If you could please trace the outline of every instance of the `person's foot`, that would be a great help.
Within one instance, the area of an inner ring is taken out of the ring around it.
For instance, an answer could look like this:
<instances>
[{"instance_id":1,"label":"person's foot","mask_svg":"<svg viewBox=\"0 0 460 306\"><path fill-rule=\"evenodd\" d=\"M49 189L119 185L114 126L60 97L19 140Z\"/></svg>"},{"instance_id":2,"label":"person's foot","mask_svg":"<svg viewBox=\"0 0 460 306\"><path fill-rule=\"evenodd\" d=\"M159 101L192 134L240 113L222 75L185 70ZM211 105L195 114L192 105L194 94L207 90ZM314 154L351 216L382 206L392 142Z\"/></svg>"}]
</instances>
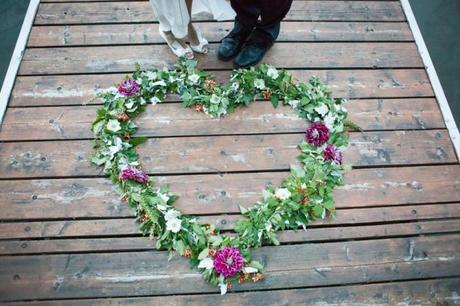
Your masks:
<instances>
[{"instance_id":1,"label":"person's foot","mask_svg":"<svg viewBox=\"0 0 460 306\"><path fill-rule=\"evenodd\" d=\"M189 39L191 49L195 52L204 54L208 53L208 41L205 39L200 31L196 29L192 23L189 23L188 28L188 41Z\"/></svg>"},{"instance_id":2,"label":"person's foot","mask_svg":"<svg viewBox=\"0 0 460 306\"><path fill-rule=\"evenodd\" d=\"M191 44L198 45L199 43L199 41L197 33L195 28L192 23L191 21L188 25L188 39Z\"/></svg>"},{"instance_id":3,"label":"person's foot","mask_svg":"<svg viewBox=\"0 0 460 306\"><path fill-rule=\"evenodd\" d=\"M259 29L255 29L251 34L241 50L235 58L234 61L234 66L237 68L245 68L256 64L263 59L266 52L270 49L274 42L273 38L268 34Z\"/></svg>"},{"instance_id":4,"label":"person's foot","mask_svg":"<svg viewBox=\"0 0 460 306\"><path fill-rule=\"evenodd\" d=\"M252 31L246 28L236 19L235 25L232 31L225 37L222 40L218 50L218 58L224 61L228 61L232 59L237 56L245 42L247 38L248 38Z\"/></svg>"},{"instance_id":5,"label":"person's foot","mask_svg":"<svg viewBox=\"0 0 460 306\"><path fill-rule=\"evenodd\" d=\"M191 49L185 42L183 39L178 39L169 31L164 32L160 30L159 32L161 37L165 40L167 44L175 55L178 57L184 57L188 59L193 59L194 57L193 51Z\"/></svg>"}]
</instances>

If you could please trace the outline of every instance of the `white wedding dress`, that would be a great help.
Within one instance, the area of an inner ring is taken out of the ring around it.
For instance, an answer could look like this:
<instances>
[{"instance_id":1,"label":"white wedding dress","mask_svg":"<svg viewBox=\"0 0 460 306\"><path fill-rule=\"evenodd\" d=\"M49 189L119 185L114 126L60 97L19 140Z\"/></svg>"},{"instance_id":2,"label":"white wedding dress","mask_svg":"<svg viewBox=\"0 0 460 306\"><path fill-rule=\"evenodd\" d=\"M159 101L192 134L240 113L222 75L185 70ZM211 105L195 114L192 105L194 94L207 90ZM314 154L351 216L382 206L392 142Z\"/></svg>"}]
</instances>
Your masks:
<instances>
[{"instance_id":1,"label":"white wedding dress","mask_svg":"<svg viewBox=\"0 0 460 306\"><path fill-rule=\"evenodd\" d=\"M183 38L187 35L190 19L185 0L150 0L154 13L158 19L159 23L159 30L163 32L171 31L175 37L179 39ZM224 0L193 0L192 7L192 16L203 12L210 13L215 20L233 20L235 16L235 13L228 1Z\"/></svg>"}]
</instances>

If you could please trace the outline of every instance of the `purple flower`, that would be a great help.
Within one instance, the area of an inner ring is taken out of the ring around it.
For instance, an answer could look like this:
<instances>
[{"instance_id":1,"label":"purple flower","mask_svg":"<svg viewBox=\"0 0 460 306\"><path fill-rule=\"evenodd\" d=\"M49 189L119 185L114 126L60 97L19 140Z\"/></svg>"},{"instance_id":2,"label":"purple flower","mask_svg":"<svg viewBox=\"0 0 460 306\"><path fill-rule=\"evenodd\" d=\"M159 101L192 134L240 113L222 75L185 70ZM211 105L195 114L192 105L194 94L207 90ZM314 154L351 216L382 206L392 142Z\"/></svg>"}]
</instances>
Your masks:
<instances>
[{"instance_id":1,"label":"purple flower","mask_svg":"<svg viewBox=\"0 0 460 306\"><path fill-rule=\"evenodd\" d=\"M130 179L143 184L147 183L147 182L149 178L147 174L143 171L134 167L127 167L122 170L120 177L120 180L124 181Z\"/></svg>"},{"instance_id":2,"label":"purple flower","mask_svg":"<svg viewBox=\"0 0 460 306\"><path fill-rule=\"evenodd\" d=\"M328 144L324 150L323 153L323 157L327 160L331 161L337 164L342 164L343 156L342 152L334 145L332 144Z\"/></svg>"},{"instance_id":3,"label":"purple flower","mask_svg":"<svg viewBox=\"0 0 460 306\"><path fill-rule=\"evenodd\" d=\"M127 79L120 84L118 88L118 92L122 95L128 97L135 95L139 92L140 88L139 84L134 80L132 79Z\"/></svg>"},{"instance_id":4,"label":"purple flower","mask_svg":"<svg viewBox=\"0 0 460 306\"><path fill-rule=\"evenodd\" d=\"M310 127L306 130L306 133L305 137L308 143L310 144L318 147L322 145L329 140L329 130L325 124L321 123L314 122L316 123L312 123Z\"/></svg>"},{"instance_id":5,"label":"purple flower","mask_svg":"<svg viewBox=\"0 0 460 306\"><path fill-rule=\"evenodd\" d=\"M243 267L243 258L239 251L236 247L229 247L227 246L217 251L213 263L217 273L221 274L225 277L230 277L241 271Z\"/></svg>"}]
</instances>

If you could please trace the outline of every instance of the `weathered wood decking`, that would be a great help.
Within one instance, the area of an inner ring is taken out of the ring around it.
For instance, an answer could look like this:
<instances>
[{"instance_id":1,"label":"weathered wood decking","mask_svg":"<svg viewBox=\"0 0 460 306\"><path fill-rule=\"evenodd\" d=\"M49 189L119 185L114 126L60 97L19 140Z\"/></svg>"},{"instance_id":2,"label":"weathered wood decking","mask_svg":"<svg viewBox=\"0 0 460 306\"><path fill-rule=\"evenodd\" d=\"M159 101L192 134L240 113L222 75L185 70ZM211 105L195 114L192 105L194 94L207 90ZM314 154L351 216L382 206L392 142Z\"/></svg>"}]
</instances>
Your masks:
<instances>
[{"instance_id":1,"label":"weathered wood decking","mask_svg":"<svg viewBox=\"0 0 460 306\"><path fill-rule=\"evenodd\" d=\"M315 74L331 86L335 96L348 97L350 115L365 131L351 133L351 145L344 155L356 168L346 175L346 185L336 191L337 219L313 223L307 232L285 232L280 235L281 247L265 247L255 251L255 256L267 265L266 279L260 283L237 286L223 298L179 257L167 262L167 253L153 250L152 243L138 234L136 225L127 208L111 190L111 185L89 161L92 152L90 126L99 102L90 100L97 89L111 86L139 62L145 67L172 65L176 60L161 40L148 1L45 0L40 5L0 134L0 300L17 305L118 305L179 304L214 305L223 303L252 305L347 304L413 304L458 303L460 291L460 168L424 67L399 1L296 1L283 24L279 40L264 61L289 70L302 81ZM260 191L269 182L279 184L298 152L295 146L303 136L305 125L288 107L274 110L269 102L259 102L222 120L212 120L202 114L180 108L177 97L170 97L167 103L151 107L139 121L140 133L151 138L140 150L143 164L162 183L170 183L173 191L182 197L176 205L186 213L199 215L204 222L214 222L224 230L231 230L239 215L238 204L248 206L260 197ZM211 42L209 56L199 57L200 67L212 70L220 81L228 79L231 64L217 61L217 43L233 25L228 22L211 22L202 16L199 25Z\"/></svg>"}]
</instances>

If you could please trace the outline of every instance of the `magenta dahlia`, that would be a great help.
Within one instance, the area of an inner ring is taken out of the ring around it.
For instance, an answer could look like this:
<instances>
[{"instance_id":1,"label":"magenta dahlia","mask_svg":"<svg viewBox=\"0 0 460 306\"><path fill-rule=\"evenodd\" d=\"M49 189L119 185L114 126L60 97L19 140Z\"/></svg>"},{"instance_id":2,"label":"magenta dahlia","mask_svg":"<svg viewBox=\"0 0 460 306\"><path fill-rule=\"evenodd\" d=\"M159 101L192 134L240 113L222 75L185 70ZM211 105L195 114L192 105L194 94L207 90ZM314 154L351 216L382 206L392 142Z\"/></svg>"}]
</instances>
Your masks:
<instances>
[{"instance_id":1,"label":"magenta dahlia","mask_svg":"<svg viewBox=\"0 0 460 306\"><path fill-rule=\"evenodd\" d=\"M120 177L121 180L124 181L130 179L140 183L145 184L148 180L149 178L147 174L143 171L134 167L127 167L122 170Z\"/></svg>"},{"instance_id":2,"label":"magenta dahlia","mask_svg":"<svg viewBox=\"0 0 460 306\"><path fill-rule=\"evenodd\" d=\"M327 160L331 161L337 164L342 164L343 156L342 152L334 145L332 144L328 144L324 150L323 153L323 157Z\"/></svg>"},{"instance_id":3,"label":"magenta dahlia","mask_svg":"<svg viewBox=\"0 0 460 306\"><path fill-rule=\"evenodd\" d=\"M214 262L214 268L216 269L217 273L221 274L225 277L230 277L241 271L243 267L243 258L239 251L236 247L229 247L227 246L217 251L215 255Z\"/></svg>"},{"instance_id":4,"label":"magenta dahlia","mask_svg":"<svg viewBox=\"0 0 460 306\"><path fill-rule=\"evenodd\" d=\"M118 88L118 92L122 95L128 97L135 95L139 92L140 88L139 84L134 80L132 79L128 79L126 80L125 80L120 84Z\"/></svg>"},{"instance_id":5,"label":"magenta dahlia","mask_svg":"<svg viewBox=\"0 0 460 306\"><path fill-rule=\"evenodd\" d=\"M321 123L315 122L311 124L311 126L306 130L306 134L305 137L308 143L310 144L318 147L322 145L329 140L329 130L325 124Z\"/></svg>"}]
</instances>

